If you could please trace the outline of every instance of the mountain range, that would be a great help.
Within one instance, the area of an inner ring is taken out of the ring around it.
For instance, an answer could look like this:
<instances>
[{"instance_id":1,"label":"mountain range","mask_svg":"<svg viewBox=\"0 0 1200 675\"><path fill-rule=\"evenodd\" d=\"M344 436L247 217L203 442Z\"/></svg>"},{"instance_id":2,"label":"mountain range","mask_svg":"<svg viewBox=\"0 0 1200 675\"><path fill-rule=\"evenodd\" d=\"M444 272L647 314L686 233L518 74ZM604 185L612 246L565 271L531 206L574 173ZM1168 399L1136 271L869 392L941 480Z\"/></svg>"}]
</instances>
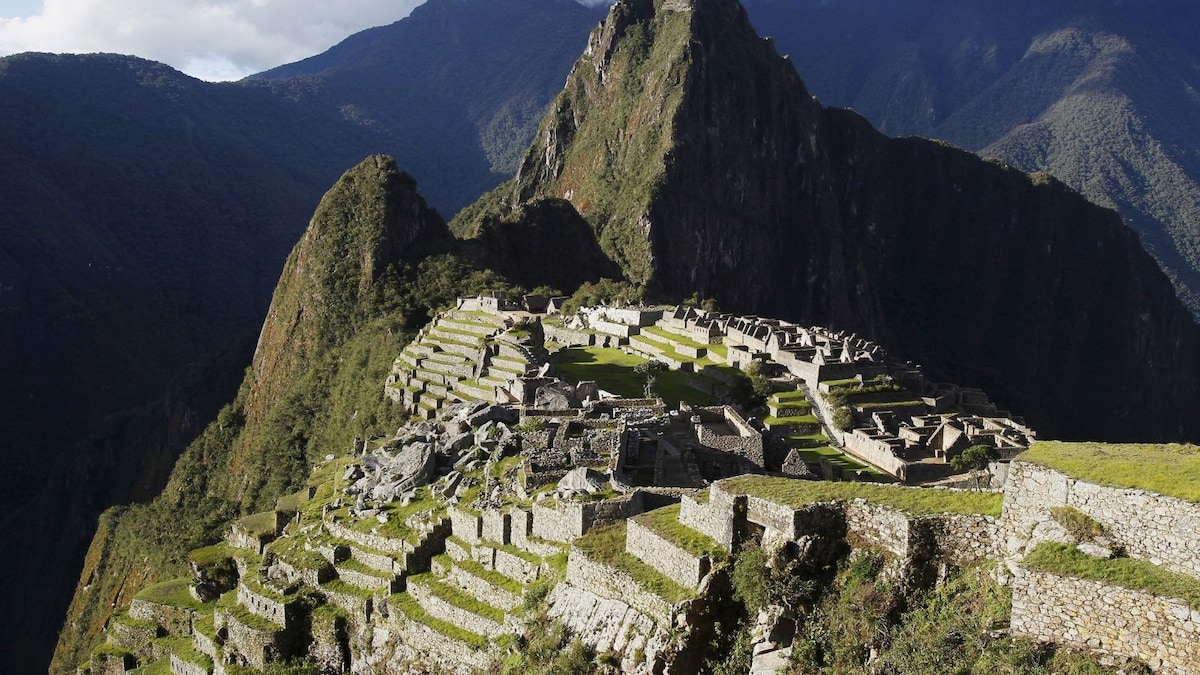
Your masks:
<instances>
[{"instance_id":1,"label":"mountain range","mask_svg":"<svg viewBox=\"0 0 1200 675\"><path fill-rule=\"evenodd\" d=\"M1133 2L1088 2L1076 0L997 3L982 1L910 0L902 3L883 0L747 0L746 6L759 31L776 39L780 51L789 55L813 92L826 104L854 108L886 134L940 138L970 150L1001 159L1024 171L1047 171L1097 203L1117 209L1170 276L1178 292L1194 313L1200 312L1200 84L1200 49L1193 35L1200 22L1200 7L1180 0L1141 0Z\"/></svg>"},{"instance_id":2,"label":"mountain range","mask_svg":"<svg viewBox=\"0 0 1200 675\"><path fill-rule=\"evenodd\" d=\"M854 106L887 132L938 135L1025 169L1050 168L1034 150L998 151L1019 139L1054 138L1037 152L1089 166L1085 129L1071 127L1082 115L1055 106L1061 98L1083 106L1106 62L1100 56L1070 71L1078 52L1031 47L1043 24L1073 20L1085 4L1014 13L1003 21L926 2L905 22L859 3L746 2L751 17L792 58L789 66L748 32L738 13L698 26L646 21L649 2L622 3L608 34L597 34L546 118L541 116L601 14L565 0L433 1L399 23L354 36L325 54L233 84L203 84L156 64L126 57L26 55L0 60L6 189L0 223L0 309L13 319L0 328L0 374L12 383L1 445L16 467L7 480L3 540L21 546L50 532L55 546L6 563L17 602L45 602L47 616L10 627L40 664L98 509L156 495L175 456L232 395L280 265L325 185L369 152L387 151L446 215L518 172L453 225L476 240L439 249L441 257L408 259L396 297L355 318L384 332L360 352L373 369L445 294L436 281L568 285L621 273L663 299L700 291L727 306L855 329L966 384L979 384L1053 436L1152 439L1196 438L1196 331L1128 229L1045 174L1031 182L1019 172L927 141L884 139L853 113L818 107L792 65L823 101ZM277 456L265 452L268 438L307 413L329 415L335 390L360 377L369 381L340 405L377 393L368 370L347 370L315 386L270 396L225 413L262 430L238 452L256 467L291 466L219 499L218 516L259 506L300 475L321 442L344 442L350 427L300 432ZM1163 252L1187 238L1160 219L1140 220L1118 196L1109 196L1187 293L1187 265ZM882 71L907 64L884 46L905 43L932 62L941 54L985 54L928 67L925 100L898 84L920 78ZM223 378L186 377L166 399L143 408L186 363L220 348ZM106 516L88 562L94 568L111 534L170 516L169 502L133 517ZM1033 64L1056 76L1021 113L999 113ZM315 379L347 338L342 335L289 375ZM1103 186L1176 185L1148 172L1105 177ZM913 111L928 99L957 112L929 116L921 128ZM578 265L542 270L566 250ZM397 324L382 318L398 306L408 312ZM38 575L51 592L19 585ZM179 487L175 504L200 509ZM1147 231L1157 223L1173 234L1155 239ZM1183 39L1179 30L1162 29L1162 41ZM1111 166L1130 165L1114 148ZM1161 147L1197 147L1169 138ZM1133 31L1157 39L1158 27Z\"/></svg>"}]
</instances>

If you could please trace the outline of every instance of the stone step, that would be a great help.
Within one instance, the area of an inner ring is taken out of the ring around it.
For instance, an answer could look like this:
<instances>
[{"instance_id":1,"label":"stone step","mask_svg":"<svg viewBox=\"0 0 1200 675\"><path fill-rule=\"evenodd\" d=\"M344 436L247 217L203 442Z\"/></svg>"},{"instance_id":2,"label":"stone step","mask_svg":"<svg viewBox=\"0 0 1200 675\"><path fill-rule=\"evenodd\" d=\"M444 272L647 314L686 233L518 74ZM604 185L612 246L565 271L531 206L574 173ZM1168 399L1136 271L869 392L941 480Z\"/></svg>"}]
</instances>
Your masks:
<instances>
[{"instance_id":1,"label":"stone step","mask_svg":"<svg viewBox=\"0 0 1200 675\"><path fill-rule=\"evenodd\" d=\"M493 400L495 397L494 385L481 384L481 381L473 380L463 380L458 382L455 387L455 391L466 395L478 400Z\"/></svg>"},{"instance_id":2,"label":"stone step","mask_svg":"<svg viewBox=\"0 0 1200 675\"><path fill-rule=\"evenodd\" d=\"M454 363L435 361L426 359L422 361L421 370L426 372L439 374L444 376L444 381L448 384L459 379L468 378L472 377L474 373L474 366L465 360Z\"/></svg>"},{"instance_id":3,"label":"stone step","mask_svg":"<svg viewBox=\"0 0 1200 675\"><path fill-rule=\"evenodd\" d=\"M461 628L467 631L491 638L507 632L504 627L505 617L503 610L488 605L460 589L446 584L432 575L427 573L408 577L406 591L430 616Z\"/></svg>"},{"instance_id":4,"label":"stone step","mask_svg":"<svg viewBox=\"0 0 1200 675\"><path fill-rule=\"evenodd\" d=\"M365 566L383 573L394 574L400 571L400 566L391 554L364 546L355 542L348 542L347 545L350 551L350 556Z\"/></svg>"},{"instance_id":5,"label":"stone step","mask_svg":"<svg viewBox=\"0 0 1200 675\"><path fill-rule=\"evenodd\" d=\"M389 592L396 590L397 581L395 573L381 571L373 568L353 558L335 565L338 576L341 580L352 586L369 591L385 590Z\"/></svg>"},{"instance_id":6,"label":"stone step","mask_svg":"<svg viewBox=\"0 0 1200 675\"><path fill-rule=\"evenodd\" d=\"M490 369L488 369L487 374L479 379L478 382L491 387L507 387L515 378L507 376L511 374L503 371L499 371L503 376L490 374Z\"/></svg>"},{"instance_id":7,"label":"stone step","mask_svg":"<svg viewBox=\"0 0 1200 675\"><path fill-rule=\"evenodd\" d=\"M414 379L422 381L424 383L434 383L442 385L447 385L457 381L458 377L453 377L441 372L436 372L423 367L413 371Z\"/></svg>"},{"instance_id":8,"label":"stone step","mask_svg":"<svg viewBox=\"0 0 1200 675\"><path fill-rule=\"evenodd\" d=\"M484 540L473 548L472 557L486 569L497 572L521 583L530 583L538 578L541 572L542 557L538 556L513 545L504 545Z\"/></svg>"},{"instance_id":9,"label":"stone step","mask_svg":"<svg viewBox=\"0 0 1200 675\"><path fill-rule=\"evenodd\" d=\"M523 375L527 369L527 364L525 361L501 356L493 356L489 362L489 370L496 370L515 374L518 376Z\"/></svg>"},{"instance_id":10,"label":"stone step","mask_svg":"<svg viewBox=\"0 0 1200 675\"><path fill-rule=\"evenodd\" d=\"M455 561L447 556L443 560L443 571L437 575L443 583L454 586L488 605L510 612L521 606L523 602L524 585L516 580L485 568L473 560Z\"/></svg>"},{"instance_id":11,"label":"stone step","mask_svg":"<svg viewBox=\"0 0 1200 675\"><path fill-rule=\"evenodd\" d=\"M470 363L477 363L481 352L483 349L483 345L464 343L456 340L439 338L438 344L443 353L454 354L463 357Z\"/></svg>"},{"instance_id":12,"label":"stone step","mask_svg":"<svg viewBox=\"0 0 1200 675\"><path fill-rule=\"evenodd\" d=\"M461 333L465 333L484 337L490 335L498 330L498 326L459 318L443 318L437 324L435 328L441 328Z\"/></svg>"},{"instance_id":13,"label":"stone step","mask_svg":"<svg viewBox=\"0 0 1200 675\"><path fill-rule=\"evenodd\" d=\"M394 363L394 369L398 364L409 369L414 369L419 366L420 357L406 350L400 353L397 357Z\"/></svg>"},{"instance_id":14,"label":"stone step","mask_svg":"<svg viewBox=\"0 0 1200 675\"><path fill-rule=\"evenodd\" d=\"M434 363L453 365L461 365L469 360L460 355L443 351L437 351L432 354L422 359L422 364L425 368Z\"/></svg>"},{"instance_id":15,"label":"stone step","mask_svg":"<svg viewBox=\"0 0 1200 675\"><path fill-rule=\"evenodd\" d=\"M489 326L496 330L503 328L505 321L500 315L481 312L469 312L458 310L453 310L443 315L443 320L448 319L456 322L477 324L483 326Z\"/></svg>"},{"instance_id":16,"label":"stone step","mask_svg":"<svg viewBox=\"0 0 1200 675\"><path fill-rule=\"evenodd\" d=\"M419 358L424 358L434 353L435 351L434 347L430 345L421 343L410 344L405 350L410 352Z\"/></svg>"}]
</instances>

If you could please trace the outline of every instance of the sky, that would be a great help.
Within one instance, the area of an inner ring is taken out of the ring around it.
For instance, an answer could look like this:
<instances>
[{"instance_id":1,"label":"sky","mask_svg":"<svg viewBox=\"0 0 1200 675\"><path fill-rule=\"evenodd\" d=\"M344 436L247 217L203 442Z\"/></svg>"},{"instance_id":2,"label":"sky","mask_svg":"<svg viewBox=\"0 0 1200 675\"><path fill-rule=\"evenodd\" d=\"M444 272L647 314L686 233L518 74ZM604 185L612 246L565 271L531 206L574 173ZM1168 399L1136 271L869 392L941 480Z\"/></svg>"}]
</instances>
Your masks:
<instances>
[{"instance_id":1,"label":"sky","mask_svg":"<svg viewBox=\"0 0 1200 675\"><path fill-rule=\"evenodd\" d=\"M391 23L406 16L424 0L0 0L0 56L27 51L66 53L112 52L130 54L166 63L190 75L207 80L231 80L320 53L356 31Z\"/></svg>"}]
</instances>

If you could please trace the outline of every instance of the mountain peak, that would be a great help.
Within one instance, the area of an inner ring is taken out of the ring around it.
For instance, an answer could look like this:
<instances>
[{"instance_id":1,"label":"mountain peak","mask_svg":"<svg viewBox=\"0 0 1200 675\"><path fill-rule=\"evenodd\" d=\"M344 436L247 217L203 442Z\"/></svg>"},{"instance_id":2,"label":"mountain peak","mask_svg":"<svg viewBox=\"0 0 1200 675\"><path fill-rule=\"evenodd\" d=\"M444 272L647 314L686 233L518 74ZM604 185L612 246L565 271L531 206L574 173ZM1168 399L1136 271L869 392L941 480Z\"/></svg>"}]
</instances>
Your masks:
<instances>
[{"instance_id":1,"label":"mountain peak","mask_svg":"<svg viewBox=\"0 0 1200 675\"><path fill-rule=\"evenodd\" d=\"M538 198L566 199L589 222L603 251L652 297L711 297L733 311L834 326L898 346L898 353L926 364L931 374L991 390L1053 437L1195 439L1200 429L1187 411L1200 403L1200 335L1159 269L1115 213L1091 204L1059 183L1038 179L935 141L885 138L854 112L822 108L770 41L758 37L737 0L620 0L597 30L541 124L506 199L510 209ZM1132 349L1138 356L1109 358Z\"/></svg>"},{"instance_id":2,"label":"mountain peak","mask_svg":"<svg viewBox=\"0 0 1200 675\"><path fill-rule=\"evenodd\" d=\"M346 338L364 311L385 292L388 268L405 260L417 260L448 249L453 240L441 217L418 195L414 178L400 171L391 157L374 154L345 173L323 197L304 235L287 259L266 318L253 361L257 385L250 404L260 395L270 399L271 394L304 359Z\"/></svg>"}]
</instances>

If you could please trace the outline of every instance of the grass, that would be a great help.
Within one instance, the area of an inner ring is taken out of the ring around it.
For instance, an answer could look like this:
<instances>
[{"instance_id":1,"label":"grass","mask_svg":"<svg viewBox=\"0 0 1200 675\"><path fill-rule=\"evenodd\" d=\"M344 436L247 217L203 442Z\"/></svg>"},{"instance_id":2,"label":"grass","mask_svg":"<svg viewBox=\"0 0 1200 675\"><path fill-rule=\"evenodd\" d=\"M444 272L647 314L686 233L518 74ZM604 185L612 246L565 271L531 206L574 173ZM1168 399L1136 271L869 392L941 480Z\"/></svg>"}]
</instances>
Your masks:
<instances>
[{"instance_id":1,"label":"grass","mask_svg":"<svg viewBox=\"0 0 1200 675\"><path fill-rule=\"evenodd\" d=\"M1054 442L1044 441L1036 443L1018 459L1053 469L1077 479L1112 487L1142 489L1200 504L1200 447L1188 445L1166 444L1118 444Z\"/></svg>"},{"instance_id":2,"label":"grass","mask_svg":"<svg viewBox=\"0 0 1200 675\"><path fill-rule=\"evenodd\" d=\"M221 564L233 558L234 554L233 548L224 542L191 551L188 555L188 560L197 566L203 568Z\"/></svg>"},{"instance_id":3,"label":"grass","mask_svg":"<svg viewBox=\"0 0 1200 675\"><path fill-rule=\"evenodd\" d=\"M242 518L237 521L237 524L247 531L252 536L259 537L275 533L276 518L275 511L271 510L253 514Z\"/></svg>"},{"instance_id":4,"label":"grass","mask_svg":"<svg viewBox=\"0 0 1200 675\"><path fill-rule=\"evenodd\" d=\"M714 346L707 343L702 343L693 339L653 326L647 326L640 329L642 332L657 336L678 344L696 349L702 349L709 350Z\"/></svg>"},{"instance_id":5,"label":"grass","mask_svg":"<svg viewBox=\"0 0 1200 675\"><path fill-rule=\"evenodd\" d=\"M433 595L454 606L466 611L502 624L505 616L504 611L481 601L462 590L442 582L428 573L410 576L408 580L410 585L419 585L427 587Z\"/></svg>"},{"instance_id":6,"label":"grass","mask_svg":"<svg viewBox=\"0 0 1200 675\"><path fill-rule=\"evenodd\" d=\"M510 554L534 565L540 565L542 560L539 556L512 545L507 545L501 544L488 540L481 540L480 545L489 547Z\"/></svg>"},{"instance_id":7,"label":"grass","mask_svg":"<svg viewBox=\"0 0 1200 675\"><path fill-rule=\"evenodd\" d=\"M188 609L201 610L204 606L200 601L193 597L190 591L191 577L183 577L159 583L146 588L137 594L134 598L154 603Z\"/></svg>"},{"instance_id":8,"label":"grass","mask_svg":"<svg viewBox=\"0 0 1200 675\"><path fill-rule=\"evenodd\" d=\"M1129 558L1100 559L1086 555L1070 545L1048 542L1040 545L1024 559L1023 565L1029 569L1061 575L1102 582L1158 596L1183 599L1194 609L1200 609L1200 581L1186 575L1171 572L1144 560Z\"/></svg>"},{"instance_id":9,"label":"grass","mask_svg":"<svg viewBox=\"0 0 1200 675\"><path fill-rule=\"evenodd\" d=\"M819 502L832 501L844 501L861 498L873 503L894 508L913 516L941 514L980 514L998 517L1001 511L1002 495L997 493L962 492L937 489L879 485L871 483L810 481L758 476L742 476L721 481L717 484L723 489L734 494L748 494L796 508Z\"/></svg>"},{"instance_id":10,"label":"grass","mask_svg":"<svg viewBox=\"0 0 1200 675\"><path fill-rule=\"evenodd\" d=\"M159 638L156 642L166 647L171 653L186 661L200 665L210 670L213 668L213 663L210 657L196 650L190 636L182 636L178 637L169 637Z\"/></svg>"},{"instance_id":11,"label":"grass","mask_svg":"<svg viewBox=\"0 0 1200 675\"><path fill-rule=\"evenodd\" d=\"M799 424L815 425L819 423L817 417L811 414L797 416L783 417L768 416L763 419L763 424L767 426L800 425Z\"/></svg>"},{"instance_id":12,"label":"grass","mask_svg":"<svg viewBox=\"0 0 1200 675\"><path fill-rule=\"evenodd\" d=\"M129 672L129 675L172 675L172 671L170 663L170 657L158 660Z\"/></svg>"},{"instance_id":13,"label":"grass","mask_svg":"<svg viewBox=\"0 0 1200 675\"><path fill-rule=\"evenodd\" d=\"M479 650L485 649L490 645L487 638L464 629L430 615L407 593L391 595L389 601L389 607L396 608L406 616L411 621L425 625L446 636L467 644Z\"/></svg>"},{"instance_id":14,"label":"grass","mask_svg":"<svg viewBox=\"0 0 1200 675\"><path fill-rule=\"evenodd\" d=\"M284 630L284 626L277 624L270 620L253 613L243 606L235 603L227 607L228 611L237 621L250 628L257 631L275 634Z\"/></svg>"},{"instance_id":15,"label":"grass","mask_svg":"<svg viewBox=\"0 0 1200 675\"><path fill-rule=\"evenodd\" d=\"M644 589L673 604L681 602L693 596L694 592L685 588L625 550L627 523L623 521L617 525L595 529L575 541L574 546L592 560L615 568L629 575Z\"/></svg>"},{"instance_id":16,"label":"grass","mask_svg":"<svg viewBox=\"0 0 1200 675\"><path fill-rule=\"evenodd\" d=\"M321 585L322 588L332 592L355 597L365 600L370 599L374 597L374 592L369 590L363 589L348 583L340 579L333 579Z\"/></svg>"},{"instance_id":17,"label":"grass","mask_svg":"<svg viewBox=\"0 0 1200 675\"><path fill-rule=\"evenodd\" d=\"M628 354L619 349L592 347L571 347L559 350L555 366L561 376L574 381L596 381L600 388L629 398L642 398L646 377L635 372L634 368L648 359ZM696 405L711 405L717 403L714 397L694 389L687 384L687 374L679 371L667 371L658 374L655 384L655 391L669 406L677 406L681 400Z\"/></svg>"},{"instance_id":18,"label":"grass","mask_svg":"<svg viewBox=\"0 0 1200 675\"><path fill-rule=\"evenodd\" d=\"M722 546L710 537L680 523L679 519L681 504L675 504L634 517L638 524L647 528L695 556L706 556L715 561L724 560L726 552Z\"/></svg>"},{"instance_id":19,"label":"grass","mask_svg":"<svg viewBox=\"0 0 1200 675\"><path fill-rule=\"evenodd\" d=\"M782 403L803 402L807 404L808 403L808 399L803 390L796 389L791 391L774 393L771 398L774 401Z\"/></svg>"},{"instance_id":20,"label":"grass","mask_svg":"<svg viewBox=\"0 0 1200 675\"><path fill-rule=\"evenodd\" d=\"M1052 517L1061 525L1078 541L1091 541L1104 535L1105 531L1103 526L1093 518L1073 507L1067 506L1051 508Z\"/></svg>"},{"instance_id":21,"label":"grass","mask_svg":"<svg viewBox=\"0 0 1200 675\"><path fill-rule=\"evenodd\" d=\"M482 579L488 583L518 596L522 595L525 587L519 582L498 572L486 568L475 560L469 559L459 562L454 561L449 556L444 555L434 558L447 567L457 567L476 577Z\"/></svg>"}]
</instances>

